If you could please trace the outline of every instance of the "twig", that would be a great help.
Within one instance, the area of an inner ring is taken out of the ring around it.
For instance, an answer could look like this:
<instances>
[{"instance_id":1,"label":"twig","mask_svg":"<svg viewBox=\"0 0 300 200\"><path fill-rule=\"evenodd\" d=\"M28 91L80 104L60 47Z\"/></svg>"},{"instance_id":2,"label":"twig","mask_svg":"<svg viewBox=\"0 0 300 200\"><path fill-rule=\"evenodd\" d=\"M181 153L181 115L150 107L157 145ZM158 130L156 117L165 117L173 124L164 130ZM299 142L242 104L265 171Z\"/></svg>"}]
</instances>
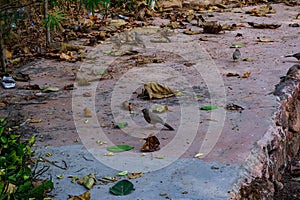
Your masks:
<instances>
[{"instance_id":1,"label":"twig","mask_svg":"<svg viewBox=\"0 0 300 200\"><path fill-rule=\"evenodd\" d=\"M62 161L64 165L64 167L60 166L55 163L55 161L50 161L45 158L41 157L40 156L40 160L44 162L48 162L48 163L53 165L54 166L64 170L67 170L68 168L68 167L65 161L63 159Z\"/></svg>"},{"instance_id":2,"label":"twig","mask_svg":"<svg viewBox=\"0 0 300 200\"><path fill-rule=\"evenodd\" d=\"M47 102L10 102L8 104L12 105L16 105L16 104L20 105L24 105L39 104L47 104Z\"/></svg>"}]
</instances>

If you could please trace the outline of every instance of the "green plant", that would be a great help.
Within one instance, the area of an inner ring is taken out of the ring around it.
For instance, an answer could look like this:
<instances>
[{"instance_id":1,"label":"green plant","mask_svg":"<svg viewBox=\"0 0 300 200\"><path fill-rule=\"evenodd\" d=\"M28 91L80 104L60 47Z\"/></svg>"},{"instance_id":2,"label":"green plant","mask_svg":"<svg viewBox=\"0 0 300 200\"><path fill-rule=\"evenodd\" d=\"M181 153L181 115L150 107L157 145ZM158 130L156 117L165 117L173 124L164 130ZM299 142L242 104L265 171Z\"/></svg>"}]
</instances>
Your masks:
<instances>
[{"instance_id":1,"label":"green plant","mask_svg":"<svg viewBox=\"0 0 300 200\"><path fill-rule=\"evenodd\" d=\"M24 200L32 197L35 198L41 198L45 195L45 191L53 188L53 184L51 180L46 181L38 186L33 187L33 182L36 181L38 175L46 171L48 169L43 168L37 171L38 161L35 165L34 170L32 170L33 163L31 162L31 158L33 154L31 148L35 140L35 136L26 141L21 143L20 139L21 135L17 134L15 130L7 127L7 120L0 118L0 200L5 199L13 199Z\"/></svg>"},{"instance_id":2,"label":"green plant","mask_svg":"<svg viewBox=\"0 0 300 200\"><path fill-rule=\"evenodd\" d=\"M83 4L84 6L88 11L93 13L93 15L96 10L103 11L102 8L104 8L104 14L107 15L108 11L108 10L110 6L111 1L109 0L80 0L80 6L81 8Z\"/></svg>"},{"instance_id":3,"label":"green plant","mask_svg":"<svg viewBox=\"0 0 300 200\"><path fill-rule=\"evenodd\" d=\"M44 25L49 28L51 29L49 30L56 31L57 28L61 30L62 30L62 28L61 21L66 19L66 14L62 14L64 13L61 11L53 11L48 13L48 17L44 20Z\"/></svg>"}]
</instances>

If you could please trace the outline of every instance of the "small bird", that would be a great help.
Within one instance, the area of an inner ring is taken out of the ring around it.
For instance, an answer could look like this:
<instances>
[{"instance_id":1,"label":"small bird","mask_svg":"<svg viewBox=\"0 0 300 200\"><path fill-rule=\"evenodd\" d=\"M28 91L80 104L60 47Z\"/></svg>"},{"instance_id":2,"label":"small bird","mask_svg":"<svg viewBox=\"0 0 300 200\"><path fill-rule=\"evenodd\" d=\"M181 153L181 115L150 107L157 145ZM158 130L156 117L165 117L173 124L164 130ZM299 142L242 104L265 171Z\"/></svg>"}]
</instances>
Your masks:
<instances>
[{"instance_id":1,"label":"small bird","mask_svg":"<svg viewBox=\"0 0 300 200\"><path fill-rule=\"evenodd\" d=\"M175 129L168 124L164 122L162 118L161 118L157 115L153 113L147 109L146 108L142 110L144 118L147 122L154 125L158 123L163 125L169 129L169 130L173 130Z\"/></svg>"},{"instance_id":2,"label":"small bird","mask_svg":"<svg viewBox=\"0 0 300 200\"><path fill-rule=\"evenodd\" d=\"M140 35L136 32L135 33L135 42L138 44L142 44L143 46L144 49L146 47Z\"/></svg>"},{"instance_id":3,"label":"small bird","mask_svg":"<svg viewBox=\"0 0 300 200\"><path fill-rule=\"evenodd\" d=\"M300 53L295 53L297 54L287 55L284 57L294 57L298 60L300 60Z\"/></svg>"},{"instance_id":4,"label":"small bird","mask_svg":"<svg viewBox=\"0 0 300 200\"><path fill-rule=\"evenodd\" d=\"M299 77L300 73L299 74L300 70L300 64L296 64L292 66L288 71L286 75L287 78L299 78L300 76Z\"/></svg>"},{"instance_id":5,"label":"small bird","mask_svg":"<svg viewBox=\"0 0 300 200\"><path fill-rule=\"evenodd\" d=\"M238 48L236 48L233 54L233 59L234 61L238 60L241 56L241 53Z\"/></svg>"}]
</instances>

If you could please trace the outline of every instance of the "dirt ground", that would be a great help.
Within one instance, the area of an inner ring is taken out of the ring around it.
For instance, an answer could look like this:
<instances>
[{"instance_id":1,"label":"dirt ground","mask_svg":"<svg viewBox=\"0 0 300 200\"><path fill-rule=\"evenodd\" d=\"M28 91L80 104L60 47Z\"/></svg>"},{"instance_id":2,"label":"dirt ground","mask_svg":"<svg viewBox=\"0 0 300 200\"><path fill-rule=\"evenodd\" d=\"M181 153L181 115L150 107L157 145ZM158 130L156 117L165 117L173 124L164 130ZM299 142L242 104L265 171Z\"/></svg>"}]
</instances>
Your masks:
<instances>
[{"instance_id":1,"label":"dirt ground","mask_svg":"<svg viewBox=\"0 0 300 200\"><path fill-rule=\"evenodd\" d=\"M72 104L72 90L66 90L66 86L74 83L75 79L74 70L80 68L82 63L70 63L44 59L38 59L19 68L15 71L29 74L31 82L17 82L16 88L7 90L0 88L0 116L8 117L13 120L13 124L21 126L20 130L28 138L33 135L38 135L37 139L36 146L61 146L73 144L81 142L76 130L73 117ZM113 120L112 111L108 109L111 95L112 87L115 83L114 79L106 78L96 92L99 98L97 102L97 117L101 121L106 132L114 142L120 141L126 144L137 145L137 141L123 134L122 131L114 128L116 122ZM228 72L236 71L245 72L250 70L249 65L243 68L233 67L238 64L232 62L231 57L234 49L228 48L230 43L235 42L239 42L238 39L233 39L237 32L217 35L206 35L213 41L206 44L209 52L218 65L222 65L221 71L225 80ZM175 68L185 74L192 82L195 81L194 93L200 97L198 100L199 105L205 105L210 103L209 98L209 94L203 80L196 79L197 73L191 68L186 68L187 62L181 58L177 56L161 53L155 56L156 60L164 59L164 62L176 64ZM300 199L300 182L291 180L297 174L291 174L291 170L287 169L282 181L283 185L283 189L276 192L276 197L273 199ZM258 43L251 40L256 37L257 32L252 32L248 26L246 29L237 30L248 37L249 48L245 50L241 48L245 59L247 54L255 60L259 60L260 63L264 63L264 56L260 51L273 49L271 46L263 47L265 49L257 49ZM118 61L110 69L116 80L129 69L125 67L136 67L137 60L136 55L129 55ZM281 76L285 74L285 66L280 69L276 68L271 78L265 81L270 81L268 91L261 89L260 93L266 92L270 92ZM56 92L40 93L35 88L28 89L28 85L36 85L41 85L54 86L61 89ZM151 101L153 105L158 103L166 105L175 112L179 112L176 107L178 103L174 97L164 101ZM199 135L193 142L194 145L186 151L183 157L193 157L197 152L196 150L197 144L203 140L203 136ZM146 106L150 102L137 98L137 94L141 89L138 90L133 92L131 99L135 101L137 110ZM162 130L159 136L162 145L166 145L175 135L166 130ZM275 60L277 65L282 65L279 56L286 53L274 51L275 55L267 51L268 61ZM282 5L273 5L278 11L285 10L294 14L296 9ZM233 91L231 87L238 82L231 79L226 82L229 97ZM204 132L207 128L209 113L202 113L203 117L202 126ZM239 126L235 120L231 120L228 129L236 132L239 130ZM291 49L288 53L294 52L299 49L296 44L293 45L285 41L281 41L283 46L286 42ZM147 125L139 113L133 120L138 124ZM259 34L269 39L275 38L272 31L267 31ZM218 144L226 149L223 151L234 151L235 145L237 146L244 142L233 144L228 150L226 144ZM153 56L154 53L144 50L140 50L139 55L145 57ZM240 158L232 158L232 161L225 156L221 160L225 163L230 163L237 162ZM251 77L264 72L264 68L252 72L249 80L255 80L256 78L251 79ZM177 116L171 113L172 121L176 129ZM222 52L217 40L220 39L223 47L228 47L226 51ZM223 152L213 152L212 158L222 155ZM295 165L300 159L300 152L292 163ZM250 136L240 137L240 141L247 141ZM234 15L242 20L238 22L244 23L246 20L234 13ZM223 13L218 13L214 18L219 20ZM238 140L236 136L227 139L224 135L224 141L234 139ZM284 19L286 23L290 23L292 16ZM198 43L201 36L192 36ZM290 59L288 65L294 64L294 60ZM155 24L159 24L162 22L157 18ZM299 27L291 30L298 32L299 36ZM229 42L225 42L228 36L231 38ZM87 51L94 51L91 47ZM230 17L226 21L232 21ZM249 94L253 92L251 87ZM236 120L240 116L235 116ZM248 147L244 147L246 152ZM200 91L197 86L201 87ZM234 70L228 69L232 67Z\"/></svg>"}]
</instances>

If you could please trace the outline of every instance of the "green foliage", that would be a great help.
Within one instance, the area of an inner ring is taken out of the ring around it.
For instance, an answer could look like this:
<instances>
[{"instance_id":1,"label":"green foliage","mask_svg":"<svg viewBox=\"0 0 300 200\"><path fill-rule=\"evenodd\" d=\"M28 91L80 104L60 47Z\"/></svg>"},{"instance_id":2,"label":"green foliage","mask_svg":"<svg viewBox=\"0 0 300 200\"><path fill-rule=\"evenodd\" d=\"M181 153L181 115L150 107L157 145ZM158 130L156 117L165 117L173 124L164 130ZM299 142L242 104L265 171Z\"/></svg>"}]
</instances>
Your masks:
<instances>
[{"instance_id":1,"label":"green foliage","mask_svg":"<svg viewBox=\"0 0 300 200\"><path fill-rule=\"evenodd\" d=\"M45 26L50 28L50 30L55 31L57 30L55 29L59 29L62 30L62 28L61 21L66 19L66 14L63 14L62 11L53 11L55 12L48 13L48 17L45 19L44 24Z\"/></svg>"},{"instance_id":2,"label":"green foliage","mask_svg":"<svg viewBox=\"0 0 300 200\"><path fill-rule=\"evenodd\" d=\"M102 7L103 9L104 7L104 11L105 15L107 14L111 1L109 0L80 0L80 6L81 8L83 4L84 6L88 11L93 13L93 15L96 10L103 11Z\"/></svg>"},{"instance_id":3,"label":"green foliage","mask_svg":"<svg viewBox=\"0 0 300 200\"><path fill-rule=\"evenodd\" d=\"M30 160L33 153L31 148L34 143L34 137L24 142L20 142L20 135L15 133L14 133L13 129L7 128L7 121L0 118L0 199L16 199L21 200L31 198L29 197L41 198L45 195L45 191L53 188L53 184L52 181L47 181L42 184L35 187L33 185L33 181L35 181L36 176L36 172L32 168ZM37 166L36 163L35 170Z\"/></svg>"}]
</instances>

